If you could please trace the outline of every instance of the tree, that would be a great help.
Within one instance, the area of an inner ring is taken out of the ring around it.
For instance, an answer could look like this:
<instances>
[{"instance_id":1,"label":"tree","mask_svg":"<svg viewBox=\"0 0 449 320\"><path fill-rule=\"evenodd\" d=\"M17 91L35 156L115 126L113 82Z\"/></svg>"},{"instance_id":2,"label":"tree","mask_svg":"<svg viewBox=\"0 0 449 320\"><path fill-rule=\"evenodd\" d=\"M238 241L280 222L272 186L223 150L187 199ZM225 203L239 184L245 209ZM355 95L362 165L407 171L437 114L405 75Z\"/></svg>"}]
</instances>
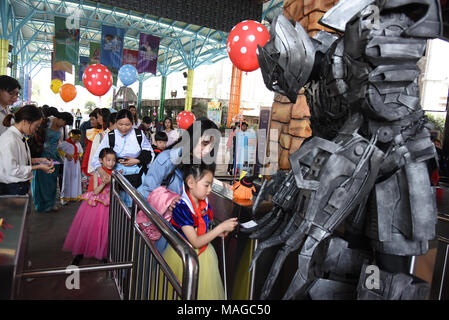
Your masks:
<instances>
[{"instance_id":1,"label":"tree","mask_svg":"<svg viewBox=\"0 0 449 320\"><path fill-rule=\"evenodd\" d=\"M426 113L427 118L429 122L433 125L433 129L436 130L440 132L440 134L443 134L444 130L445 121L445 117L441 116L436 116L429 113Z\"/></svg>"},{"instance_id":2,"label":"tree","mask_svg":"<svg viewBox=\"0 0 449 320\"><path fill-rule=\"evenodd\" d=\"M91 101L87 101L84 106L85 109L88 115L89 114L96 108L96 106L95 102Z\"/></svg>"}]
</instances>

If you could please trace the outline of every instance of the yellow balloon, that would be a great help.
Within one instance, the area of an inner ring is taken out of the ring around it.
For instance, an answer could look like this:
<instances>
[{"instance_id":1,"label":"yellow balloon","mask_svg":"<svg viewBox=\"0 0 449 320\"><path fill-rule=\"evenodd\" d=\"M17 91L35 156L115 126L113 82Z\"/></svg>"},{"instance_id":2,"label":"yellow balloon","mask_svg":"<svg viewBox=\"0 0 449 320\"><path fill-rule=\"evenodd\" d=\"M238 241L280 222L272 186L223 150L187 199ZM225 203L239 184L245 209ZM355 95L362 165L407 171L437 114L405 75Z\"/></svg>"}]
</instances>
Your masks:
<instances>
[{"instance_id":1,"label":"yellow balloon","mask_svg":"<svg viewBox=\"0 0 449 320\"><path fill-rule=\"evenodd\" d=\"M53 79L51 82L51 83L50 87L52 91L56 94L60 92L59 91L61 87L63 84L63 82L59 79Z\"/></svg>"}]
</instances>

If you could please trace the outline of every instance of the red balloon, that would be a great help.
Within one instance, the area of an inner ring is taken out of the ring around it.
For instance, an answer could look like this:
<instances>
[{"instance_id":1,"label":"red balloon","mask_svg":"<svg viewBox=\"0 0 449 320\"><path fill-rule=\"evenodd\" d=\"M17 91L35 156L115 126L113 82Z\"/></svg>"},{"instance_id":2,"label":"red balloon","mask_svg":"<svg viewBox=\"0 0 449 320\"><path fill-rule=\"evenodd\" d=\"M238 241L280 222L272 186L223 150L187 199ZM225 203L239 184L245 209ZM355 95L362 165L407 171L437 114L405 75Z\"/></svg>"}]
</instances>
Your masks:
<instances>
[{"instance_id":1,"label":"red balloon","mask_svg":"<svg viewBox=\"0 0 449 320\"><path fill-rule=\"evenodd\" d=\"M257 52L258 50L257 45L264 46L270 38L268 30L259 22L251 20L246 20L239 23L235 26L233 28L229 34L227 41L227 52L233 64L240 70L248 72L253 71L259 68L259 64L257 58Z\"/></svg>"},{"instance_id":2,"label":"red balloon","mask_svg":"<svg viewBox=\"0 0 449 320\"><path fill-rule=\"evenodd\" d=\"M177 115L177 123L179 128L186 130L189 128L196 119L194 114L192 112L188 111L183 111Z\"/></svg>"},{"instance_id":3,"label":"red balloon","mask_svg":"<svg viewBox=\"0 0 449 320\"><path fill-rule=\"evenodd\" d=\"M108 92L112 85L113 80L112 79L112 75L108 68L100 64L95 64L88 66L85 70L83 74L83 82L87 90L91 93L97 96L102 96Z\"/></svg>"}]
</instances>

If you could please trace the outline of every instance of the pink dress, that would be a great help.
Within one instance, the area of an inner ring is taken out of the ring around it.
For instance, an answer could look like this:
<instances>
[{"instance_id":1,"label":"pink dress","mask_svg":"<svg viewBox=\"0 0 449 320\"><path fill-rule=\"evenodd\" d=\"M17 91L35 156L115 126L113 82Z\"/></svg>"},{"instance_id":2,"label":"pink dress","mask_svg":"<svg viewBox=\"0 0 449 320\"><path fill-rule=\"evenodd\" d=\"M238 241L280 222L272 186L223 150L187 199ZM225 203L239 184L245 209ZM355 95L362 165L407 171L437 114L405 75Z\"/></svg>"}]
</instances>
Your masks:
<instances>
[{"instance_id":1,"label":"pink dress","mask_svg":"<svg viewBox=\"0 0 449 320\"><path fill-rule=\"evenodd\" d=\"M108 238L109 205L110 199L110 183L104 187L104 189L96 196L93 191L87 192L80 197L83 201L70 227L63 246L63 250L67 251L71 251L73 255L78 255L83 254L85 258L94 257L99 260L107 258ZM101 181L99 177L99 185Z\"/></svg>"}]
</instances>

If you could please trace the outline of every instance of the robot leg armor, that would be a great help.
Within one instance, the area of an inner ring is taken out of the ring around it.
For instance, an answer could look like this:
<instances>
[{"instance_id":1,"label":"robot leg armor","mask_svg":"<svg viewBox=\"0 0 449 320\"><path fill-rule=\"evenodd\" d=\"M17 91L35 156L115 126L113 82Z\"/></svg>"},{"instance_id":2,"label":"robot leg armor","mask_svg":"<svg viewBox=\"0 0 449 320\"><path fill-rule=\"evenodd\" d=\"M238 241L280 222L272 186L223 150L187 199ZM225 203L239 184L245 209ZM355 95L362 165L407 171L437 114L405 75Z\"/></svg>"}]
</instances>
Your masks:
<instances>
[{"instance_id":1,"label":"robot leg armor","mask_svg":"<svg viewBox=\"0 0 449 320\"><path fill-rule=\"evenodd\" d=\"M429 285L424 281L413 276L402 273L391 273L381 270L375 265L369 265L365 264L362 268L357 290L357 298L360 300L425 300L430 290Z\"/></svg>"},{"instance_id":2,"label":"robot leg armor","mask_svg":"<svg viewBox=\"0 0 449 320\"><path fill-rule=\"evenodd\" d=\"M359 279L360 271L366 261L370 261L371 257L368 251L352 249L348 247L348 242L340 238L330 236L329 241L325 241L317 250L314 256L316 267L316 275L318 279L314 281L308 292L309 295L312 300L355 300L357 296L357 284Z\"/></svg>"}]
</instances>

